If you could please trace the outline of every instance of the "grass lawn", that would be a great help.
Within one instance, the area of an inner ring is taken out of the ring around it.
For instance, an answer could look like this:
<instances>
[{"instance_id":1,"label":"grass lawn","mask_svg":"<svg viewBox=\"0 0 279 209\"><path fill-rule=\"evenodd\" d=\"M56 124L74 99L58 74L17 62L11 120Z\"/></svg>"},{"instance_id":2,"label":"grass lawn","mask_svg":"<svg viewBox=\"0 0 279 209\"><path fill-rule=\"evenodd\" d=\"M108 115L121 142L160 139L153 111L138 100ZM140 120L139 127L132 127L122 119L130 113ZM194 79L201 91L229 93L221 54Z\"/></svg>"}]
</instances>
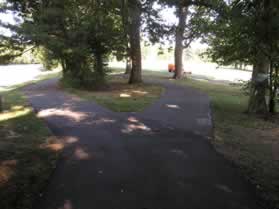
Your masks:
<instances>
[{"instance_id":1,"label":"grass lawn","mask_svg":"<svg viewBox=\"0 0 279 209\"><path fill-rule=\"evenodd\" d=\"M178 81L171 80L180 85L184 85L193 87L207 93L211 99L215 129L215 138L213 143L217 150L227 158L234 162L246 178L255 185L258 195L271 204L269 208L279 208L279 120L278 116L269 120L245 114L247 106L248 98L243 92L239 86L224 84L216 84L206 81L201 81L190 79L185 79ZM144 71L145 76L167 79L171 74L148 71Z\"/></svg>"},{"instance_id":2,"label":"grass lawn","mask_svg":"<svg viewBox=\"0 0 279 209\"><path fill-rule=\"evenodd\" d=\"M4 112L0 113L0 209L30 209L35 199L43 188L56 165L56 161L58 157L58 148L60 148L55 137L53 137L51 133L44 123L44 122L37 118L28 104L25 97L21 94L20 89L18 87L3 91L0 92L4 99ZM54 76L47 75L39 79L46 79Z\"/></svg>"},{"instance_id":3,"label":"grass lawn","mask_svg":"<svg viewBox=\"0 0 279 209\"><path fill-rule=\"evenodd\" d=\"M116 112L136 112L143 111L147 106L151 104L160 97L164 90L162 86L156 85L145 84L129 85L128 80L125 76L113 75L108 76L108 87L104 90L93 91L81 90L74 89L68 86L67 84L63 83L63 87L68 91L73 94L77 95L83 99L92 100L101 105Z\"/></svg>"}]
</instances>

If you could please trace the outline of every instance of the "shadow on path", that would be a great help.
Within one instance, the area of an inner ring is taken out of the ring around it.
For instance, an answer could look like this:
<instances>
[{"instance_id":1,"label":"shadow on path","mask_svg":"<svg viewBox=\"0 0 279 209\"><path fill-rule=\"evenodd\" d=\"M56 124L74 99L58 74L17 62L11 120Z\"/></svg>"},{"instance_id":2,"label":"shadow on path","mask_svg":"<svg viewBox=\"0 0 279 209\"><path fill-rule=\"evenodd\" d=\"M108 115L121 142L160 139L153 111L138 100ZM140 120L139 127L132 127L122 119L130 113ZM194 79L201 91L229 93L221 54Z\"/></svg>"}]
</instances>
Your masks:
<instances>
[{"instance_id":1,"label":"shadow on path","mask_svg":"<svg viewBox=\"0 0 279 209\"><path fill-rule=\"evenodd\" d=\"M220 156L216 153L207 140L211 135L211 121L208 96L190 88L183 88L166 82L162 83L167 89L163 97L141 113L114 113L90 101L82 101L78 98L67 94L60 90L57 85L57 80L54 79L26 87L24 91L33 107L38 112L38 116L46 120L53 133L60 137L61 142L65 144L65 150L50 183L35 209L175 209L254 209L258 208L253 194L234 168Z\"/></svg>"}]
</instances>

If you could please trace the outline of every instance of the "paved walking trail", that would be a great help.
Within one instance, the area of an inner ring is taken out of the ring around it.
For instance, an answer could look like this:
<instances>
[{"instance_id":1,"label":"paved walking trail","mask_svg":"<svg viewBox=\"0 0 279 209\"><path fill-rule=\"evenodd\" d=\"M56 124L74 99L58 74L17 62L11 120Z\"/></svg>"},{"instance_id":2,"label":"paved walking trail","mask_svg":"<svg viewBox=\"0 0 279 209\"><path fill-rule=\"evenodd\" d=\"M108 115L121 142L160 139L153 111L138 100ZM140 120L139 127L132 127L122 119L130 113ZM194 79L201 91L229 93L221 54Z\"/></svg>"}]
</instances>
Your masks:
<instances>
[{"instance_id":1,"label":"paved walking trail","mask_svg":"<svg viewBox=\"0 0 279 209\"><path fill-rule=\"evenodd\" d=\"M38 111L38 115L46 120L53 133L60 137L67 146L45 192L35 209L257 209L255 197L249 187L234 168L221 155L217 154L208 141L210 139L212 127L210 113L209 100L207 96L192 88L176 86L167 82L159 81L167 88L163 97L141 113L114 113L92 102L81 100L64 92L58 88L57 79L53 79L30 86L24 90L34 108Z\"/></svg>"}]
</instances>

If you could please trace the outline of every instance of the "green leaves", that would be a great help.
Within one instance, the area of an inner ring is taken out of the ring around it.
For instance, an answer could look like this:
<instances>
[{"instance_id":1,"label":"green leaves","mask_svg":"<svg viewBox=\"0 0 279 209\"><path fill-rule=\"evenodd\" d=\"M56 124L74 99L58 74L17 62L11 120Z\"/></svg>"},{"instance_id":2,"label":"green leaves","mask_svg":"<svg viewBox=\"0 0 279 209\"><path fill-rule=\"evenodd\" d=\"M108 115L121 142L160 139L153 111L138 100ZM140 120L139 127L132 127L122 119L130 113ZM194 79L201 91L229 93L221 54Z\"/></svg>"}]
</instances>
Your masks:
<instances>
[{"instance_id":1,"label":"green leaves","mask_svg":"<svg viewBox=\"0 0 279 209\"><path fill-rule=\"evenodd\" d=\"M256 57L256 51L260 51L269 57L275 57L273 53L278 54L277 50L279 38L279 4L276 0L266 1L246 0L242 1L234 0L231 4L224 7L223 11L227 11L218 19L211 20L212 30L206 41L212 48L207 52L210 54L214 61L219 61L223 64L230 64L237 61L252 63Z\"/></svg>"},{"instance_id":2,"label":"green leaves","mask_svg":"<svg viewBox=\"0 0 279 209\"><path fill-rule=\"evenodd\" d=\"M123 35L123 29L121 23L121 17L118 9L119 5L118 0L112 0L108 1L102 0L58 0L39 1L25 0L8 0L11 7L23 19L23 23L18 26L14 37L8 37L7 42L3 45L7 46L9 41L27 42L38 47L42 47L47 53L43 53L47 64L52 63L52 61L60 61L65 72L68 72L82 83L86 80L97 80L95 79L88 79L88 75L93 76L92 72L100 72L105 70L99 64L97 70L96 57L100 57L101 60L120 48L124 44ZM8 45L15 47L14 42ZM106 75L103 71L100 75Z\"/></svg>"}]
</instances>

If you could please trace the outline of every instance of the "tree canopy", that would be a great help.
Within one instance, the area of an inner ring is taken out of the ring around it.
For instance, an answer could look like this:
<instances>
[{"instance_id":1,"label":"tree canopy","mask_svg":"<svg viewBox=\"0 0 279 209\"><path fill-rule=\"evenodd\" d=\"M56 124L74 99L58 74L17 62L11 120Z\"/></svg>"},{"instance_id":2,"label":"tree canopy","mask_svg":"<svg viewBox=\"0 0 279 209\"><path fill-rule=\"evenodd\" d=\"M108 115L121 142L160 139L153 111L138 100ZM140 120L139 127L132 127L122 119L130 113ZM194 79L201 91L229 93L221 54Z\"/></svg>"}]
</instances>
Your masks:
<instances>
[{"instance_id":1,"label":"tree canopy","mask_svg":"<svg viewBox=\"0 0 279 209\"><path fill-rule=\"evenodd\" d=\"M215 62L226 65L231 64L237 61L253 65L254 69L251 84L251 92L248 112L265 113L268 111L268 104L270 112L274 111L276 91L278 87L278 74L277 65L278 61L279 27L279 2L275 0L264 0L260 1L256 0L246 0L242 1L234 0L224 6L223 12L220 16L209 21L210 27L210 32L205 40L209 45L208 53L213 60ZM266 90L269 85L269 90L270 102L266 103Z\"/></svg>"},{"instance_id":2,"label":"tree canopy","mask_svg":"<svg viewBox=\"0 0 279 209\"><path fill-rule=\"evenodd\" d=\"M162 43L166 40L175 40L175 78L181 78L183 71L183 50L188 47L193 40L200 38L209 45L207 55L211 57L213 61L223 65L227 65L238 62L253 65L253 76L250 86L250 99L248 111L255 113L274 112L276 92L278 88L279 44L279 2L275 0L153 0L146 1L134 0L44 0L40 1L26 0L7 0L6 3L2 3L0 12L11 11L15 12L19 18L18 25L13 25L0 22L0 26L8 28L13 32L11 36L1 35L0 52L1 62L7 61L23 53L26 48L38 47L42 48L46 59L55 63L59 62L63 68L63 78L70 80L72 84L81 87L92 88L105 85L106 67L108 55L114 55L121 59L126 58L131 64L130 83L142 83L141 73L142 69L141 45L142 37L146 35L151 43ZM165 24L160 17L160 10L164 7L174 7L178 23L171 26ZM266 101L267 94L271 100Z\"/></svg>"}]
</instances>

